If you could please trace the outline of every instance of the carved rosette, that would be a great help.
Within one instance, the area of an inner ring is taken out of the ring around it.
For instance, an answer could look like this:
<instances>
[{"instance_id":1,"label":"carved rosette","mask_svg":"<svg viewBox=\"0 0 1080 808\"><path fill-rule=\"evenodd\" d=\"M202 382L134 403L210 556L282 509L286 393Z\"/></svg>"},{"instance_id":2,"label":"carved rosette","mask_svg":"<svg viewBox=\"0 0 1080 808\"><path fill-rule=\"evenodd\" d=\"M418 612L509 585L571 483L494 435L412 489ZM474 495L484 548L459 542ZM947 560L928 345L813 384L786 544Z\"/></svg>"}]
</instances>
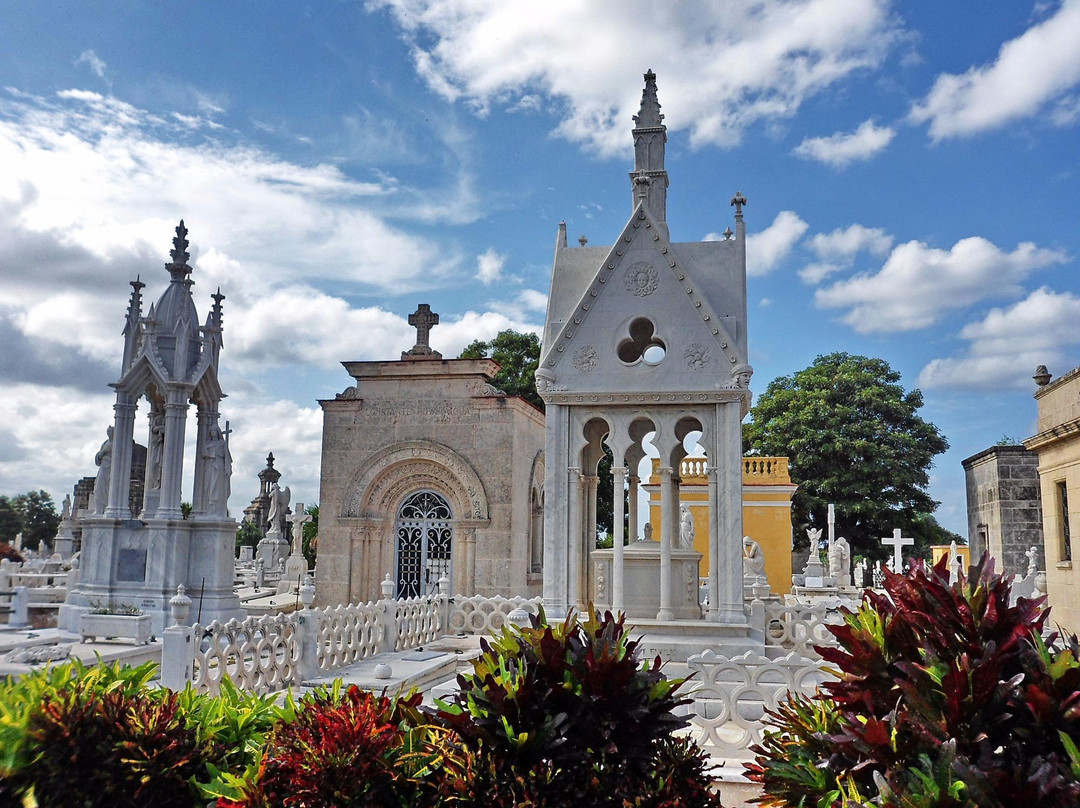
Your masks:
<instances>
[{"instance_id":1,"label":"carved rosette","mask_svg":"<svg viewBox=\"0 0 1080 808\"><path fill-rule=\"evenodd\" d=\"M693 343L686 348L684 355L684 359L688 367L693 370L702 370L710 364L711 358L709 349L699 343Z\"/></svg>"},{"instance_id":2,"label":"carved rosette","mask_svg":"<svg viewBox=\"0 0 1080 808\"><path fill-rule=\"evenodd\" d=\"M589 344L580 348L575 352L573 360L574 365L581 373L589 373L596 367L599 362L599 355L595 348Z\"/></svg>"},{"instance_id":3,"label":"carved rosette","mask_svg":"<svg viewBox=\"0 0 1080 808\"><path fill-rule=\"evenodd\" d=\"M659 275L655 268L644 262L637 262L628 268L624 275L624 287L632 294L637 297L644 297L652 294L658 288L659 280Z\"/></svg>"}]
</instances>

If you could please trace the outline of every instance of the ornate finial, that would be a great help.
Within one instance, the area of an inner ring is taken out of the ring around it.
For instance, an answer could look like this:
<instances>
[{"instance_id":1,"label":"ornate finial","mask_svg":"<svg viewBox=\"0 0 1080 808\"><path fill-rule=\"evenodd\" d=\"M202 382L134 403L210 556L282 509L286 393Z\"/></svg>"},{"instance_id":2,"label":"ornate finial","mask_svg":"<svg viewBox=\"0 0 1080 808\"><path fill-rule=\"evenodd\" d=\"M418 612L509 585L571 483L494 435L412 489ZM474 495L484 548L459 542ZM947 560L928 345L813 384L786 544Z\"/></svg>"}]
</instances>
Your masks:
<instances>
[{"instance_id":1,"label":"ornate finial","mask_svg":"<svg viewBox=\"0 0 1080 808\"><path fill-rule=\"evenodd\" d=\"M730 227L727 227L723 233L723 237L725 241L729 240L734 236L733 232Z\"/></svg>"},{"instance_id":2,"label":"ornate finial","mask_svg":"<svg viewBox=\"0 0 1080 808\"><path fill-rule=\"evenodd\" d=\"M175 264L185 264L189 261L190 256L187 250L189 243L186 237L188 233L187 229L183 220L181 219L178 226L175 228L176 236L173 240L173 249L171 252L172 262Z\"/></svg>"},{"instance_id":3,"label":"ornate finial","mask_svg":"<svg viewBox=\"0 0 1080 808\"><path fill-rule=\"evenodd\" d=\"M653 128L662 126L664 116L660 112L660 105L657 98L656 75L651 69L644 74L645 83L639 113L633 119L638 128Z\"/></svg>"},{"instance_id":4,"label":"ornate finial","mask_svg":"<svg viewBox=\"0 0 1080 808\"><path fill-rule=\"evenodd\" d=\"M578 240L580 246L585 247L588 242L587 238L583 233Z\"/></svg>"},{"instance_id":5,"label":"ornate finial","mask_svg":"<svg viewBox=\"0 0 1080 808\"><path fill-rule=\"evenodd\" d=\"M1038 386L1041 387L1048 385L1052 377L1045 365L1038 365L1035 374L1033 378Z\"/></svg>"},{"instance_id":6,"label":"ornate finial","mask_svg":"<svg viewBox=\"0 0 1080 808\"><path fill-rule=\"evenodd\" d=\"M267 468L272 470L274 466L274 461L275 459L271 451L266 458Z\"/></svg>"},{"instance_id":7,"label":"ornate finial","mask_svg":"<svg viewBox=\"0 0 1080 808\"><path fill-rule=\"evenodd\" d=\"M140 290L147 285L141 282L141 275L137 275L137 277L134 281L130 281L129 284L133 287L135 295L137 295L142 291Z\"/></svg>"},{"instance_id":8,"label":"ornate finial","mask_svg":"<svg viewBox=\"0 0 1080 808\"><path fill-rule=\"evenodd\" d=\"M736 219L738 220L742 218L742 207L747 204L747 199L742 195L741 191L737 191L735 196L732 197L730 205L736 207Z\"/></svg>"}]
</instances>

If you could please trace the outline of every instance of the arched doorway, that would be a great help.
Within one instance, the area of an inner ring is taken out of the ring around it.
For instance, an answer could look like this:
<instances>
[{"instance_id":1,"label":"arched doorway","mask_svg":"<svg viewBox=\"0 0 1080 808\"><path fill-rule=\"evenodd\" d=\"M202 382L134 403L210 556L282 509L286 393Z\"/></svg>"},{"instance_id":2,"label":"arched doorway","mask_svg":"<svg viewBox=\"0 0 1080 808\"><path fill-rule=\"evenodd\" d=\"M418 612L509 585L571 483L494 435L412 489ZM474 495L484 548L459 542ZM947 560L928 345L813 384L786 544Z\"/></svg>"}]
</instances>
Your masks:
<instances>
[{"instance_id":1,"label":"arched doorway","mask_svg":"<svg viewBox=\"0 0 1080 808\"><path fill-rule=\"evenodd\" d=\"M396 541L396 598L408 598L436 593L440 577L451 578L452 510L446 499L433 491L419 491L407 497L399 508L395 527Z\"/></svg>"}]
</instances>

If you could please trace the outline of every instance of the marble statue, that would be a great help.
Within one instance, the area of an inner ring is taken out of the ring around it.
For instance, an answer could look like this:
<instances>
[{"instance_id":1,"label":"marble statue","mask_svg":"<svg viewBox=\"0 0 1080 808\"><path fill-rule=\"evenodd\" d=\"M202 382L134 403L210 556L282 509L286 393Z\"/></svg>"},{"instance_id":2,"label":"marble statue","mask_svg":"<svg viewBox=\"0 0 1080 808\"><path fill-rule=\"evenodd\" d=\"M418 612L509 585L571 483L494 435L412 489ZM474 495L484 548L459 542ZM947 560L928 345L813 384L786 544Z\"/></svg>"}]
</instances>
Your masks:
<instances>
[{"instance_id":1,"label":"marble statue","mask_svg":"<svg viewBox=\"0 0 1080 808\"><path fill-rule=\"evenodd\" d=\"M950 546L949 576L950 584L955 584L959 582L961 573L961 563L955 540Z\"/></svg>"},{"instance_id":2,"label":"marble statue","mask_svg":"<svg viewBox=\"0 0 1080 808\"><path fill-rule=\"evenodd\" d=\"M829 576L836 578L836 585L842 587L851 586L850 563L850 546L844 537L839 537L833 543L829 550L828 556L829 564Z\"/></svg>"},{"instance_id":3,"label":"marble statue","mask_svg":"<svg viewBox=\"0 0 1080 808\"><path fill-rule=\"evenodd\" d=\"M147 460L147 467L149 471L147 482L147 487L151 490L159 490L161 485L162 465L165 436L165 420L164 413L156 411L151 413L150 420L150 443Z\"/></svg>"},{"instance_id":4,"label":"marble statue","mask_svg":"<svg viewBox=\"0 0 1080 808\"><path fill-rule=\"evenodd\" d=\"M645 524L643 534L645 541L653 541L653 535L654 531L651 522Z\"/></svg>"},{"instance_id":5,"label":"marble statue","mask_svg":"<svg viewBox=\"0 0 1080 808\"><path fill-rule=\"evenodd\" d=\"M207 512L220 515L225 515L231 487L232 458L227 442L220 428L216 425L212 425L203 452L205 463L204 488L204 500Z\"/></svg>"},{"instance_id":6,"label":"marble statue","mask_svg":"<svg viewBox=\"0 0 1080 808\"><path fill-rule=\"evenodd\" d=\"M812 550L812 552L816 552L820 550L820 539L823 532L821 528L807 528L806 531Z\"/></svg>"},{"instance_id":7,"label":"marble statue","mask_svg":"<svg viewBox=\"0 0 1080 808\"><path fill-rule=\"evenodd\" d=\"M1028 564L1026 574L1028 576L1034 575L1037 571L1037 559L1038 551L1036 546L1032 546L1024 553L1028 560Z\"/></svg>"},{"instance_id":8,"label":"marble statue","mask_svg":"<svg viewBox=\"0 0 1080 808\"><path fill-rule=\"evenodd\" d=\"M291 491L289 487L282 488L275 482L272 486L269 493L269 504L267 522L268 527L267 536L273 535L279 537L285 535L285 517L291 497Z\"/></svg>"},{"instance_id":9,"label":"marble statue","mask_svg":"<svg viewBox=\"0 0 1080 808\"><path fill-rule=\"evenodd\" d=\"M110 425L107 429L107 437L101 446L95 457L95 463L98 467L93 494L93 506L92 513L103 515L108 504L112 464L114 428Z\"/></svg>"},{"instance_id":10,"label":"marble statue","mask_svg":"<svg viewBox=\"0 0 1080 808\"><path fill-rule=\"evenodd\" d=\"M72 501L70 493L64 497L61 515L61 521L67 521L71 516Z\"/></svg>"},{"instance_id":11,"label":"marble statue","mask_svg":"<svg viewBox=\"0 0 1080 808\"><path fill-rule=\"evenodd\" d=\"M694 549L695 530L693 516L688 505L684 503L680 505L680 534L679 538L681 548L686 549Z\"/></svg>"},{"instance_id":12,"label":"marble statue","mask_svg":"<svg viewBox=\"0 0 1080 808\"><path fill-rule=\"evenodd\" d=\"M861 589L865 587L865 577L867 569L867 563L865 559L860 559L855 566L854 578L855 586Z\"/></svg>"},{"instance_id":13,"label":"marble statue","mask_svg":"<svg viewBox=\"0 0 1080 808\"><path fill-rule=\"evenodd\" d=\"M765 578L765 561L763 552L760 544L748 536L743 537L743 555L744 577Z\"/></svg>"}]
</instances>

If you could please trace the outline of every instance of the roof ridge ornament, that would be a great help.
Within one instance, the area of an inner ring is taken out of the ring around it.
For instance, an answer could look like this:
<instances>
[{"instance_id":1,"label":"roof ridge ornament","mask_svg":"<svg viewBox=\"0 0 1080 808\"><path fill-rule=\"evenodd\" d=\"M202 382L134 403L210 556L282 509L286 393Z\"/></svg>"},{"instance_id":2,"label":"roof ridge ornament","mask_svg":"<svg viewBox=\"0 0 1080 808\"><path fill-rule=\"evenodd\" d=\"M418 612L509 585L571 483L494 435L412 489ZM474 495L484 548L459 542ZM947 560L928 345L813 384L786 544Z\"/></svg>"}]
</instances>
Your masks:
<instances>
[{"instance_id":1,"label":"roof ridge ornament","mask_svg":"<svg viewBox=\"0 0 1080 808\"><path fill-rule=\"evenodd\" d=\"M191 257L188 251L189 242L187 238L188 231L182 218L175 230L176 235L173 239L173 248L170 252L172 261L165 265L173 281L184 281L187 275L191 273L192 269L188 263Z\"/></svg>"},{"instance_id":2,"label":"roof ridge ornament","mask_svg":"<svg viewBox=\"0 0 1080 808\"><path fill-rule=\"evenodd\" d=\"M736 221L741 221L743 217L742 211L742 207L748 204L747 200L741 191L737 191L735 196L731 197L730 205L735 207L736 211L735 215Z\"/></svg>"},{"instance_id":3,"label":"roof ridge ornament","mask_svg":"<svg viewBox=\"0 0 1080 808\"><path fill-rule=\"evenodd\" d=\"M665 116L660 113L661 106L658 100L656 82L656 75L650 68L644 75L645 85L638 115L632 117L638 128L650 128L661 127Z\"/></svg>"}]
</instances>

